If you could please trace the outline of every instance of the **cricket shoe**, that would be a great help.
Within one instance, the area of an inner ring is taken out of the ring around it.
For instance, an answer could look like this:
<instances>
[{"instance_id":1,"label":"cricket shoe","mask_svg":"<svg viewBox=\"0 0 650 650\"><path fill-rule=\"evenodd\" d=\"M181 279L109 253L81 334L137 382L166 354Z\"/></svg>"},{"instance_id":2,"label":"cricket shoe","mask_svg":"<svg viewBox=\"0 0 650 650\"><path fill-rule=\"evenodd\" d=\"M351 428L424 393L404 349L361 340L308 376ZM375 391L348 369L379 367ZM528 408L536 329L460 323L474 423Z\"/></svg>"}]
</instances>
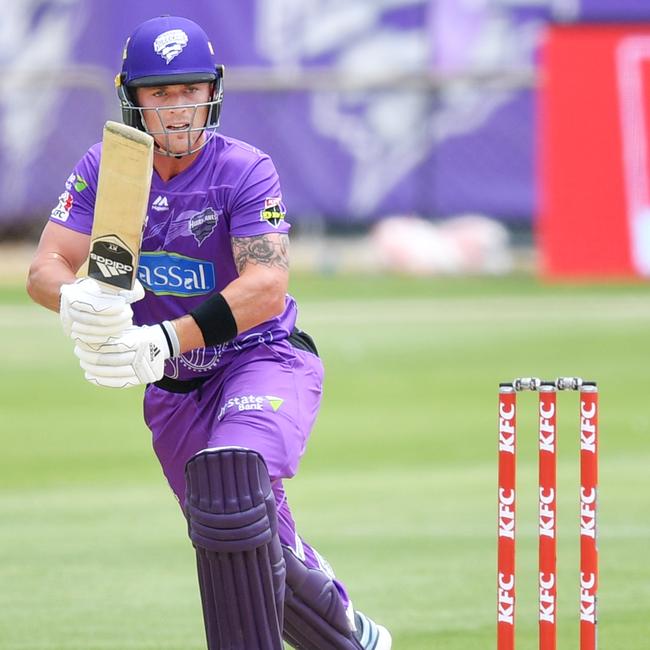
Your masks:
<instances>
[{"instance_id":1,"label":"cricket shoe","mask_svg":"<svg viewBox=\"0 0 650 650\"><path fill-rule=\"evenodd\" d=\"M390 650L392 646L392 638L388 630L384 627L375 623L375 622L359 611L355 611L355 623L356 627L355 638L364 650Z\"/></svg>"}]
</instances>

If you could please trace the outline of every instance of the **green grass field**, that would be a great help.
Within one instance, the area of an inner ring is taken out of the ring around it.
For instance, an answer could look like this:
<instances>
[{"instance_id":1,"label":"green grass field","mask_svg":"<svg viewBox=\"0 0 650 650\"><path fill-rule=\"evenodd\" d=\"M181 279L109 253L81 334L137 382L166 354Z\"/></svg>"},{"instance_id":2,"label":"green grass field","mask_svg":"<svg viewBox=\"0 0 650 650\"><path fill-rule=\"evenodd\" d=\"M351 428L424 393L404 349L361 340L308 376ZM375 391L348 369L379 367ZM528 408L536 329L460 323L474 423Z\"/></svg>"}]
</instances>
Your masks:
<instances>
[{"instance_id":1,"label":"green grass field","mask_svg":"<svg viewBox=\"0 0 650 650\"><path fill-rule=\"evenodd\" d=\"M496 481L496 390L498 381L524 375L578 375L598 380L601 388L601 482L599 522L601 559L600 650L643 650L650 639L650 414L648 395L650 336L650 286L540 286L530 278L423 280L300 276L291 287L301 306L300 325L315 336L326 366L326 390L322 411L298 477L287 486L301 533L326 555L350 590L355 605L392 629L395 650L463 650L495 647ZM54 315L29 304L20 288L0 288L0 339L2 343L0 481L0 649L5 650L200 650L204 644L192 552L178 508L161 475L141 419L140 390L110 391L86 385ZM578 408L576 395L561 394L560 403L559 649L577 649ZM536 649L536 515L535 396L522 394L520 402L518 649Z\"/></svg>"}]
</instances>

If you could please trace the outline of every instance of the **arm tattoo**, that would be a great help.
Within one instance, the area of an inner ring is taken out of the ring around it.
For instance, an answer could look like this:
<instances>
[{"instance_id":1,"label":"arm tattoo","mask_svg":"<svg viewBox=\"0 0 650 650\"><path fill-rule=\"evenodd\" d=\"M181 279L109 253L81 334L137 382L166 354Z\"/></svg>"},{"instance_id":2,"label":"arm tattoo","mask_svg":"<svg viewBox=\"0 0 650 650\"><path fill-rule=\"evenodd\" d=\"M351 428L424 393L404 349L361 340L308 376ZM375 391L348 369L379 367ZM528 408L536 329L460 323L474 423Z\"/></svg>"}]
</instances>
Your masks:
<instances>
[{"instance_id":1,"label":"arm tattoo","mask_svg":"<svg viewBox=\"0 0 650 650\"><path fill-rule=\"evenodd\" d=\"M255 264L289 270L289 260L288 256L289 238L284 234L267 234L262 235L238 238L232 238L233 257L239 274L243 272L247 264Z\"/></svg>"}]
</instances>

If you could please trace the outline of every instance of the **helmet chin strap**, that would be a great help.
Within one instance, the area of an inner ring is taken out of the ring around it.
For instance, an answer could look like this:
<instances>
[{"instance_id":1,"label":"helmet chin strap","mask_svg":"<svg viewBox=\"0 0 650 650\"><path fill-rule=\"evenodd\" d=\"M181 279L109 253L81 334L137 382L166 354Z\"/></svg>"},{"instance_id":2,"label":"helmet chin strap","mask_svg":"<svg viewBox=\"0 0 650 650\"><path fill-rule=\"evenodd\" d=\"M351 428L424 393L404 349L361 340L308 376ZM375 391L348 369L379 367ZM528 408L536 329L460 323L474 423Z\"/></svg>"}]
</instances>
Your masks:
<instances>
[{"instance_id":1,"label":"helmet chin strap","mask_svg":"<svg viewBox=\"0 0 650 650\"><path fill-rule=\"evenodd\" d=\"M187 156L195 154L205 147L214 134L214 129L204 128L199 136L193 143L190 142L188 133L188 146L187 150L181 153L175 153L164 147L159 144L156 139L156 136L162 135L166 140L169 145L169 132L153 132L147 131L154 139L154 150L161 155L179 160ZM203 142L197 146L197 144L201 139L203 137Z\"/></svg>"},{"instance_id":2,"label":"helmet chin strap","mask_svg":"<svg viewBox=\"0 0 650 650\"><path fill-rule=\"evenodd\" d=\"M173 154L168 151L164 149L154 140L154 147L157 151L157 152L162 154L168 157L172 157L178 160L183 158L188 155L191 155L189 151L187 153L177 154Z\"/></svg>"}]
</instances>

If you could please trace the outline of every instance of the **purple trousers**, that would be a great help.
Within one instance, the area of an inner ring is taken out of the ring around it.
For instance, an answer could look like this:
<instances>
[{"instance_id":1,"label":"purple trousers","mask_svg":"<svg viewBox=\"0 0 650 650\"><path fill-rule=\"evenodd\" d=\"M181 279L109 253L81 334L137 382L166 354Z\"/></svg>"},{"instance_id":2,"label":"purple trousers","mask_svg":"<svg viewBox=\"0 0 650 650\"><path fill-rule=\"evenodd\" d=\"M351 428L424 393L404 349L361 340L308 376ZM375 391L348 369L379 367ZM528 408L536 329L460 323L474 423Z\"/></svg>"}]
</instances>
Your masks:
<instances>
[{"instance_id":1,"label":"purple trousers","mask_svg":"<svg viewBox=\"0 0 650 650\"><path fill-rule=\"evenodd\" d=\"M343 585L335 579L327 562L298 535L283 486L283 479L294 477L318 412L322 393L323 368L320 360L315 354L294 348L287 340L270 344L262 343L241 352L223 369L195 390L186 394L173 393L149 384L145 392L144 417L153 437L153 446L169 484L182 507L185 497L185 465L192 456L203 449L224 446L239 446L255 450L262 455L268 467L277 506L280 543L292 548L308 567L321 569L334 580L345 606L349 606L349 598Z\"/></svg>"}]
</instances>

